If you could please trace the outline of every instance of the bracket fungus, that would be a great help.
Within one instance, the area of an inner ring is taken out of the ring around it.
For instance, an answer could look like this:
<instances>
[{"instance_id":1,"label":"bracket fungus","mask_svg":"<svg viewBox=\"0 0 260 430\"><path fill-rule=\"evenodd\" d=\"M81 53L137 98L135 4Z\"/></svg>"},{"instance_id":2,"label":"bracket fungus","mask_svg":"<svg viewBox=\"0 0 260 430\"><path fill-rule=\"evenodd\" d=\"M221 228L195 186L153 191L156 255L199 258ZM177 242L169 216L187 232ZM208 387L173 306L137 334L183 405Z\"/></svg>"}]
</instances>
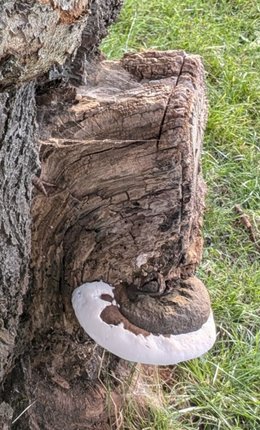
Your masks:
<instances>
[{"instance_id":1,"label":"bracket fungus","mask_svg":"<svg viewBox=\"0 0 260 430\"><path fill-rule=\"evenodd\" d=\"M80 324L86 332L95 342L122 359L145 364L162 365L175 364L201 356L213 346L216 336L215 325L207 291L202 282L195 277L191 277L160 297L152 297L145 294L136 301L128 298L127 288L121 287L114 288L103 281L86 283L75 289L72 296L72 304L77 318Z\"/></svg>"}]
</instances>

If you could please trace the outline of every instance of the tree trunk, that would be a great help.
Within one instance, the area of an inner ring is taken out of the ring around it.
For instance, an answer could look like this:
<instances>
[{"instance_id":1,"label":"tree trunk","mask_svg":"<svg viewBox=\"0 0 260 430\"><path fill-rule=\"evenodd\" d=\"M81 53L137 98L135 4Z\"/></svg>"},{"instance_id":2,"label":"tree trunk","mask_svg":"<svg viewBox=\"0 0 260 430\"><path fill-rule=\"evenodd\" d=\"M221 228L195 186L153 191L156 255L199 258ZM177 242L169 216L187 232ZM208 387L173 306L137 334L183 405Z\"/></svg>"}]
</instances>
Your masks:
<instances>
[{"instance_id":1,"label":"tree trunk","mask_svg":"<svg viewBox=\"0 0 260 430\"><path fill-rule=\"evenodd\" d=\"M57 57L46 35L47 61L36 60L31 43L30 59L23 57L24 47L11 63L16 65L2 84L5 90L1 95L4 107L0 119L3 124L0 156L3 178L0 189L3 206L1 213L2 264L1 285L3 289L3 322L1 330L1 357L3 364L2 420L5 425L30 406L12 427L19 429L105 429L110 427L121 401L119 379L126 379L131 373L132 366L103 351L80 328L70 303L73 289L83 283L101 279L117 288L123 285L134 293L153 288L156 294L174 287L183 280L192 279L201 257L202 248L201 227L204 198L204 186L200 173L200 154L206 115L203 68L199 57L179 52L128 54L119 62L97 61L97 46L104 33L104 23L114 19L119 3L107 1L99 7L92 1L91 22L85 14L88 10L87 2L71 2L74 6L73 12L38 3L33 6L39 13L58 14L54 27L57 31L60 24L63 43L57 47ZM36 97L40 142L41 181L34 181L38 188L34 190L31 206L31 176L38 170L35 129L34 83L22 83L48 71L53 62L63 63L68 52L76 48L83 28L83 43L73 61L37 80ZM135 323L152 324L139 301L130 313ZM155 331L161 332L162 320L155 318ZM30 250L30 206L33 220ZM19 72L24 61L29 61L24 73ZM109 373L110 395L104 383ZM86 68L85 58L93 58L92 63ZM21 81L21 87L13 89L13 83ZM29 281L28 261L31 255L31 268ZM56 79L50 86L50 76ZM3 62L10 61L9 53Z\"/></svg>"},{"instance_id":2,"label":"tree trunk","mask_svg":"<svg viewBox=\"0 0 260 430\"><path fill-rule=\"evenodd\" d=\"M74 68L71 59L84 38L85 45L76 56L77 64L84 60L97 56L99 42L106 33L106 27L115 19L121 4L120 0L105 0L101 2L84 0L55 1L57 2L15 1L2 1L0 7L0 227L0 381L9 385L8 378L14 383L21 355L28 347L31 337L26 331L27 310L30 302L33 289L30 279L31 273L29 266L31 255L31 176L40 174L38 155L35 89L44 88L50 82L65 82L73 78ZM15 402L10 406L12 387L1 391L0 406L0 428L9 428L14 413L20 412L24 403ZM28 406L26 395L23 401ZM87 45L85 38L89 37Z\"/></svg>"}]
</instances>

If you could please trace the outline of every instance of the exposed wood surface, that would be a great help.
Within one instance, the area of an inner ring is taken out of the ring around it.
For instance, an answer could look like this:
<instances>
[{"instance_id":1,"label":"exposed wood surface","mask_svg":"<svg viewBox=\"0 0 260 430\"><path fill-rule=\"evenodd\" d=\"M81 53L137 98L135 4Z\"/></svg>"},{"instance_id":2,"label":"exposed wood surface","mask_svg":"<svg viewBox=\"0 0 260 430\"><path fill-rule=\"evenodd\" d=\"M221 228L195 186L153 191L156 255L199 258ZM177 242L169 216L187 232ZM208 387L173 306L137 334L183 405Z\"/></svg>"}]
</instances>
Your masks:
<instances>
[{"instance_id":1,"label":"exposed wood surface","mask_svg":"<svg viewBox=\"0 0 260 430\"><path fill-rule=\"evenodd\" d=\"M122 64L105 62L92 79L94 83L88 87L80 88L74 102L69 102L64 110L58 103L49 108L49 102L43 120L51 137L41 145L42 178L56 186L48 189L48 198L40 193L34 200L33 213L35 217L33 243L36 279L41 285L40 291L46 294L46 287L55 296L57 287L68 289L68 302L70 298L71 288L87 281L102 279L114 285L125 284L139 288L159 272L164 279L157 284L170 282L193 275L201 256L202 244L200 228L204 189L201 177L198 173L202 131L205 111L201 63L198 58L186 56L181 52L143 54L148 70L157 59L157 70L150 81L141 82L125 72L128 56L123 59ZM160 61L164 67L166 57L171 66L173 77L157 80ZM40 314L37 329L53 314L42 309L47 315L44 320ZM46 301L37 293L37 310ZM46 281L43 265L48 268L48 287ZM134 58L139 66L140 54ZM128 63L132 64L134 57L130 55ZM137 262L144 259L142 267ZM54 279L52 273L55 261ZM116 88L119 80L121 88Z\"/></svg>"},{"instance_id":2,"label":"exposed wood surface","mask_svg":"<svg viewBox=\"0 0 260 430\"><path fill-rule=\"evenodd\" d=\"M105 408L106 391L98 381L102 352L79 328L71 306L71 293L75 287L86 281L101 279L116 286L126 286L139 293L145 290L159 292L193 276L201 257L202 248L201 227L205 188L200 172L200 157L203 131L206 115L206 106L203 78L203 68L199 57L173 51L165 53L152 52L126 56L119 62L105 62L88 70L87 84L75 90L51 90L47 93L38 95L42 167L41 180L53 186L45 186L47 196L35 189L33 203L32 257L33 281L21 330L30 334L27 351L16 371L16 393L12 401L18 402L21 391L28 403L38 400L20 420L18 429L106 428L107 412ZM107 356L107 369L118 371L118 359ZM118 384L114 378L111 382L113 396L118 396ZM126 363L123 371L127 375L129 371Z\"/></svg>"}]
</instances>

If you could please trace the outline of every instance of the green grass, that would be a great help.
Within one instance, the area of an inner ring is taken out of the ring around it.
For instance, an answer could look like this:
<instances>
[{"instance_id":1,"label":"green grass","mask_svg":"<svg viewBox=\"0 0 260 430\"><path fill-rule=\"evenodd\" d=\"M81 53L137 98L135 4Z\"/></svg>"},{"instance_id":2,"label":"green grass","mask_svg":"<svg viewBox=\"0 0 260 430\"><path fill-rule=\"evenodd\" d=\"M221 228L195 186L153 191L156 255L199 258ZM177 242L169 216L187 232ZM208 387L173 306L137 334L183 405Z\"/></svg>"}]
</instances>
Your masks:
<instances>
[{"instance_id":1,"label":"green grass","mask_svg":"<svg viewBox=\"0 0 260 430\"><path fill-rule=\"evenodd\" d=\"M256 229L260 218L260 163L259 142L260 130L259 111L260 89L260 6L256 0L188 0L184 1L164 0L126 0L119 22L111 28L109 36L103 43L102 49L109 58L119 58L126 52L155 48L159 50L183 49L190 53L200 54L203 58L207 74L208 97L210 105L208 123L204 141L203 165L204 175L208 186L207 207L204 226L205 246L204 258L199 270L199 275L210 289L218 330L218 340L213 350L204 357L178 366L171 370L171 384L167 385L161 379L153 389L155 398L159 393L160 401L158 406L150 404L140 412L134 400L129 401L124 414L124 428L132 430L183 430L188 429L211 430L260 430L260 350L259 339L260 317L260 255L233 210L235 204L240 204Z\"/></svg>"}]
</instances>

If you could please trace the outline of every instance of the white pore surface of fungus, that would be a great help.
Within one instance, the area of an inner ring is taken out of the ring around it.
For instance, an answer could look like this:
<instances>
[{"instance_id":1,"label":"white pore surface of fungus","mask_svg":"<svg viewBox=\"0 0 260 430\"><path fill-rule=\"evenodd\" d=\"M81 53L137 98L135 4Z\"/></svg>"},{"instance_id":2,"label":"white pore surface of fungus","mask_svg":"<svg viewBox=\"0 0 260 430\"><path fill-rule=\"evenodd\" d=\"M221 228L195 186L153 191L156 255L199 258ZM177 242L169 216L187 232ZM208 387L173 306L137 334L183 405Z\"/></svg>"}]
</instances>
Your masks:
<instances>
[{"instance_id":1,"label":"white pore surface of fungus","mask_svg":"<svg viewBox=\"0 0 260 430\"><path fill-rule=\"evenodd\" d=\"M199 330L188 333L168 336L151 334L147 336L137 335L124 328L123 324L115 325L105 323L100 316L102 311L111 304L107 301L100 298L101 294L108 294L114 299L113 288L102 281L96 282L86 283L74 290L72 297L72 304L77 318L80 324L89 336L99 345L121 358L131 361L145 364L162 365L176 364L180 362L189 360L200 356L207 352L214 344L216 337L215 325L212 312L211 311L208 319Z\"/></svg>"}]
</instances>

